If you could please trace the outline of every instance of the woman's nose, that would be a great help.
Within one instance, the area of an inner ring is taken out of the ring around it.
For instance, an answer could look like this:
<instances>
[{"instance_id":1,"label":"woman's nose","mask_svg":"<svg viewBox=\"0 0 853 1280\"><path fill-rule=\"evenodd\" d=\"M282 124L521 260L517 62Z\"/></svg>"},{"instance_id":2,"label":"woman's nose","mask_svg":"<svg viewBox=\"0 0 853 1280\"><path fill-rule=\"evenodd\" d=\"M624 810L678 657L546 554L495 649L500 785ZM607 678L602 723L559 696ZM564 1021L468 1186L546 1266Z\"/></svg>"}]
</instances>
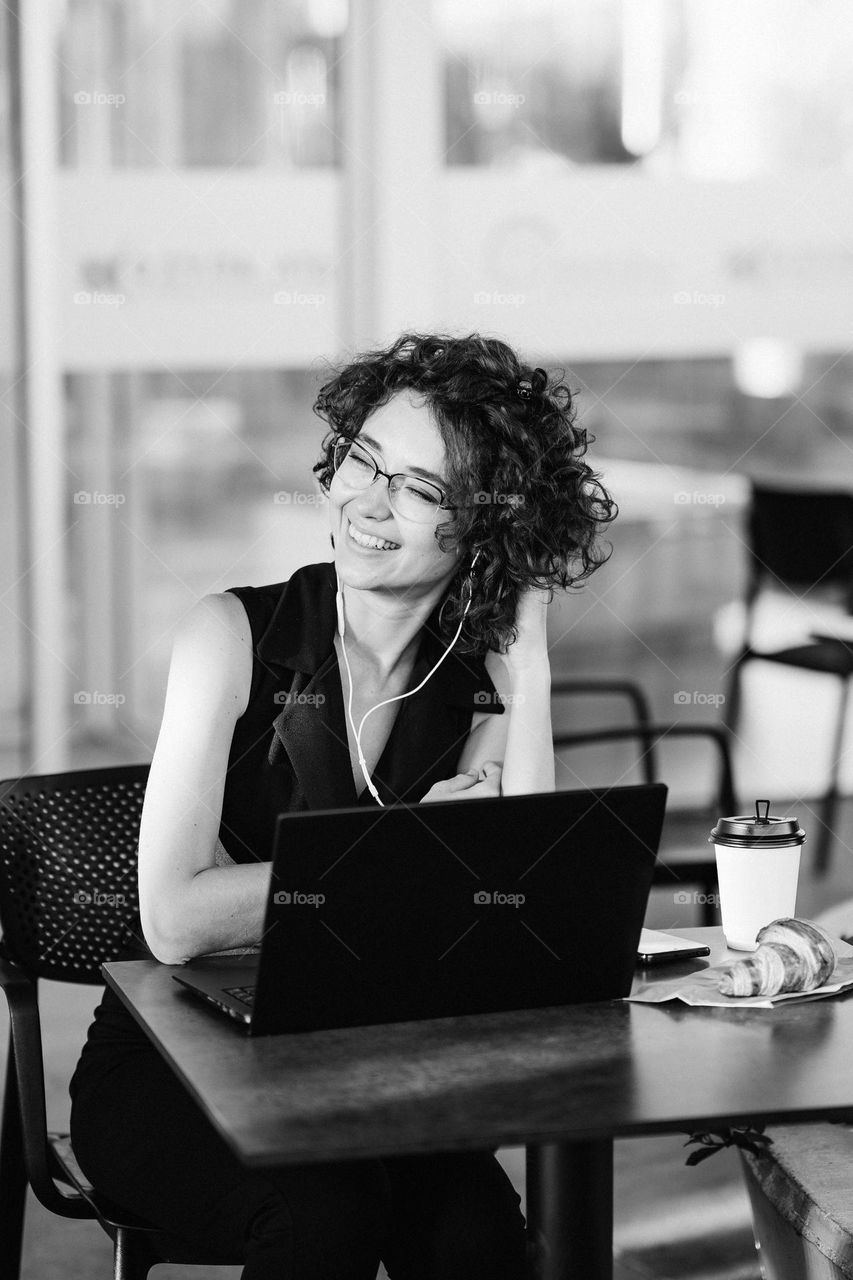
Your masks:
<instances>
[{"instance_id":1,"label":"woman's nose","mask_svg":"<svg viewBox=\"0 0 853 1280\"><path fill-rule=\"evenodd\" d=\"M382 475L377 475L373 483L353 500L353 504L360 514L378 518L387 517L391 511L389 487L388 481Z\"/></svg>"}]
</instances>

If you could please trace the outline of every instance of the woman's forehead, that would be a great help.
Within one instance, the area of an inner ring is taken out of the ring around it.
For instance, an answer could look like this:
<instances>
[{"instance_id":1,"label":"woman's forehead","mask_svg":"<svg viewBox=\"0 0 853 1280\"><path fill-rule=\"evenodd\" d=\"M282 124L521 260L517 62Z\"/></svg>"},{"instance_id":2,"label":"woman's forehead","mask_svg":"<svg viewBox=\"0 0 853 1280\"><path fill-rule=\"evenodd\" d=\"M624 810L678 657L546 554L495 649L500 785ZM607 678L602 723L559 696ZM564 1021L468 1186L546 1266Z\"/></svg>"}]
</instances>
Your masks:
<instances>
[{"instance_id":1,"label":"woman's forehead","mask_svg":"<svg viewBox=\"0 0 853 1280\"><path fill-rule=\"evenodd\" d=\"M442 436L427 405L416 400L406 393L399 393L368 416L359 435L367 443L379 449L387 460L408 464L412 464L441 473L446 457Z\"/></svg>"}]
</instances>

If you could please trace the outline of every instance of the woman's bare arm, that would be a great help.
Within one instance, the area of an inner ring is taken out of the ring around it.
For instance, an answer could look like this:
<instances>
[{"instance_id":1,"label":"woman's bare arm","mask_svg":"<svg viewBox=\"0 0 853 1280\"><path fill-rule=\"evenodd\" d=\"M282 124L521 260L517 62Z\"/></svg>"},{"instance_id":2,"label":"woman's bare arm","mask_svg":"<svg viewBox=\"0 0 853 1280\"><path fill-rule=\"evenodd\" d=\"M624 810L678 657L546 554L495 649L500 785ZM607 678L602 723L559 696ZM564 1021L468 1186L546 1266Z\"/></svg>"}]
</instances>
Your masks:
<instances>
[{"instance_id":1,"label":"woman's bare arm","mask_svg":"<svg viewBox=\"0 0 853 1280\"><path fill-rule=\"evenodd\" d=\"M528 589L521 598L517 615L518 639L504 655L490 650L485 659L486 669L504 706L504 714L476 713L460 758L457 777L435 784L422 800L468 799L551 791L555 791L555 772L551 715L551 679L545 624L548 599L539 589Z\"/></svg>"},{"instance_id":2,"label":"woman's bare arm","mask_svg":"<svg viewBox=\"0 0 853 1280\"><path fill-rule=\"evenodd\" d=\"M182 963L196 955L255 943L260 939L271 868L268 861L217 867L215 853L219 832L226 771L234 727L248 702L252 669L251 631L245 610L236 596L227 593L205 596L184 619L175 636L162 723L154 755L142 813L139 850L139 888L141 919L146 940L156 958L167 964Z\"/></svg>"},{"instance_id":3,"label":"woman's bare arm","mask_svg":"<svg viewBox=\"0 0 853 1280\"><path fill-rule=\"evenodd\" d=\"M542 664L509 668L507 676L510 690L505 702L505 714L508 718L501 785L501 795L555 791L555 770L551 713L551 682L550 667L546 658Z\"/></svg>"},{"instance_id":4,"label":"woman's bare arm","mask_svg":"<svg viewBox=\"0 0 853 1280\"><path fill-rule=\"evenodd\" d=\"M515 617L517 639L499 656L505 667L510 689L509 716L502 782L502 795L555 791L555 768L550 704L551 696L551 678L546 625L550 593L537 587L528 587L520 594Z\"/></svg>"}]
</instances>

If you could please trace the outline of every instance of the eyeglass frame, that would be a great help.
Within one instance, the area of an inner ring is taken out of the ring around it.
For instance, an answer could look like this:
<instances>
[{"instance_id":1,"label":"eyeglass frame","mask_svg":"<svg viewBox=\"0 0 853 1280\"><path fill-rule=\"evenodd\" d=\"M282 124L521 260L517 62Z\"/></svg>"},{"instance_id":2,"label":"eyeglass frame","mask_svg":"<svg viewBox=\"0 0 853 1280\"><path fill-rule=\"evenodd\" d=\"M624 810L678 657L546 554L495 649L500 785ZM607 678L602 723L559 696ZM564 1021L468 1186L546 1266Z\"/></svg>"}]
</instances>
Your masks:
<instances>
[{"instance_id":1,"label":"eyeglass frame","mask_svg":"<svg viewBox=\"0 0 853 1280\"><path fill-rule=\"evenodd\" d=\"M398 477L404 480L413 480L429 486L437 492L442 499L435 510L453 511L457 508L446 505L447 494L432 481L406 473L388 473L379 467L373 455L367 446L359 442L358 437L350 437L339 433L332 442L332 455L334 465L333 474L337 474L340 464L334 462L334 458L339 442L346 442L351 446L357 444L367 455L374 468L374 475L372 480L359 491L366 491L370 489L380 475L388 481L389 503L394 495L391 489L391 481Z\"/></svg>"}]
</instances>

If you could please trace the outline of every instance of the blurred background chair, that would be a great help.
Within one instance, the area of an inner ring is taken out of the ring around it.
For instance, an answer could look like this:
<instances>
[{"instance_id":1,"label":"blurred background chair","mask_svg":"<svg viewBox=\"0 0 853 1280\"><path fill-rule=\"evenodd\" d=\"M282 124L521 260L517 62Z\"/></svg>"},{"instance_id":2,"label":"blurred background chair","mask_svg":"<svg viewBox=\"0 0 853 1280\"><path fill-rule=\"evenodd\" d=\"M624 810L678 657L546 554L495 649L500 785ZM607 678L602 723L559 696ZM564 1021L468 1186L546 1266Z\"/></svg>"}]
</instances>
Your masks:
<instances>
[{"instance_id":1,"label":"blurred background chair","mask_svg":"<svg viewBox=\"0 0 853 1280\"><path fill-rule=\"evenodd\" d=\"M551 685L551 693L552 705L555 698L562 697L613 697L623 699L629 703L633 717L633 722L639 726L648 726L651 722L651 709L649 699L642 687L635 681L622 678L598 677L587 678L553 678Z\"/></svg>"},{"instance_id":2,"label":"blurred background chair","mask_svg":"<svg viewBox=\"0 0 853 1280\"><path fill-rule=\"evenodd\" d=\"M44 1066L38 1000L38 979L103 985L99 965L116 957L139 926L136 878L139 823L149 765L130 765L0 782L0 980L10 1013L10 1033L0 1139L0 1278L14 1280L19 1276L27 1183L47 1210L64 1217L97 1220L113 1241L115 1280L142 1280L157 1262L214 1265L239 1264L241 1258L201 1257L94 1191L77 1164L68 1135L47 1131Z\"/></svg>"},{"instance_id":3,"label":"blurred background chair","mask_svg":"<svg viewBox=\"0 0 853 1280\"><path fill-rule=\"evenodd\" d=\"M738 813L728 735L723 726L712 724L653 724L649 720L633 725L589 730L577 733L558 733L553 737L555 753L561 758L564 752L608 743L629 742L633 744L633 766L609 775L606 785L625 785L636 780L636 770L642 782L667 781L667 770L659 767L660 748L664 742L680 739L704 740L712 747L715 784L707 801L684 803L672 794L668 803L659 853L653 879L653 886L672 888L676 894L675 901L682 905L692 899L684 886L700 886L698 898L691 897L700 906L703 926L717 924L717 874L713 849L707 838L717 817ZM592 780L588 783L571 770L574 785L603 785L600 781Z\"/></svg>"},{"instance_id":4,"label":"blurred background chair","mask_svg":"<svg viewBox=\"0 0 853 1280\"><path fill-rule=\"evenodd\" d=\"M781 488L753 482L748 517L749 561L742 646L733 666L724 720L732 736L737 734L741 712L743 670L747 663L759 660L830 676L837 681L837 702L830 743L826 783L819 801L820 813L815 856L815 872L822 875L827 870L839 799L839 771L853 665L853 493ZM838 637L821 629L806 642L780 648L754 648L755 616L762 593L774 590L830 602L836 606L840 623L846 623L848 638Z\"/></svg>"}]
</instances>

